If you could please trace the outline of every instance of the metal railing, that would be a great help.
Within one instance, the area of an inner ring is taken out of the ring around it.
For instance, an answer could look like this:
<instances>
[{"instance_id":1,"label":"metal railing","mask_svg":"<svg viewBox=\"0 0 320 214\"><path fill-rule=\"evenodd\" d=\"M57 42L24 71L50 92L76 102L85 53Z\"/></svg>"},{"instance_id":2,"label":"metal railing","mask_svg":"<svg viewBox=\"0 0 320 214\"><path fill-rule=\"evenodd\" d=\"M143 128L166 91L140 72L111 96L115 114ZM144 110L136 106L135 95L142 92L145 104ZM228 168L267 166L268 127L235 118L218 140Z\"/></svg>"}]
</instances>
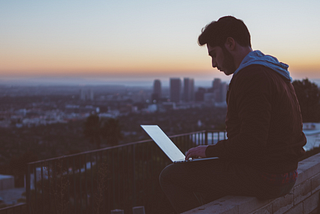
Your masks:
<instances>
[{"instance_id":1,"label":"metal railing","mask_svg":"<svg viewBox=\"0 0 320 214\"><path fill-rule=\"evenodd\" d=\"M161 189L158 180L161 170L171 162L151 139L142 141L71 155L29 163L26 179L26 203L29 214L47 213L68 213L81 214L110 213L110 210L117 209L122 209L127 214L131 213L134 206L144 206L147 213L170 213L172 209ZM172 141L184 152L193 146L200 145L213 144L218 141L226 138L225 132L203 131L171 136Z\"/></svg>"},{"instance_id":2,"label":"metal railing","mask_svg":"<svg viewBox=\"0 0 320 214\"><path fill-rule=\"evenodd\" d=\"M0 209L0 214L27 214L27 205L25 203L21 203L19 204L15 204L17 205L10 206L3 208Z\"/></svg>"}]
</instances>

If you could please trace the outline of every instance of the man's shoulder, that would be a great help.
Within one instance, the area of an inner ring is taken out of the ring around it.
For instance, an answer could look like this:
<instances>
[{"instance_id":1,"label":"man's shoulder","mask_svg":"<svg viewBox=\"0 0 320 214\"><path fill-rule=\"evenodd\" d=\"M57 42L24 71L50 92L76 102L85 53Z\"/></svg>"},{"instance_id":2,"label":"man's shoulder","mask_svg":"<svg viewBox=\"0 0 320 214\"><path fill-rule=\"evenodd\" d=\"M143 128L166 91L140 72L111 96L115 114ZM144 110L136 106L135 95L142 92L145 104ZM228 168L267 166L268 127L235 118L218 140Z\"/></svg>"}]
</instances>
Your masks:
<instances>
[{"instance_id":1,"label":"man's shoulder","mask_svg":"<svg viewBox=\"0 0 320 214\"><path fill-rule=\"evenodd\" d=\"M252 84L252 82L256 82L254 83L260 82L265 83L267 78L268 80L270 77L270 71L273 72L275 72L273 70L269 68L262 65L254 64L252 65L250 65L242 69L232 78L232 82L233 82L236 84Z\"/></svg>"},{"instance_id":2,"label":"man's shoulder","mask_svg":"<svg viewBox=\"0 0 320 214\"><path fill-rule=\"evenodd\" d=\"M248 66L247 66L241 69L235 76L243 77L250 76L263 76L267 74L265 72L273 71L272 69L267 67L263 65L257 64L253 64Z\"/></svg>"}]
</instances>

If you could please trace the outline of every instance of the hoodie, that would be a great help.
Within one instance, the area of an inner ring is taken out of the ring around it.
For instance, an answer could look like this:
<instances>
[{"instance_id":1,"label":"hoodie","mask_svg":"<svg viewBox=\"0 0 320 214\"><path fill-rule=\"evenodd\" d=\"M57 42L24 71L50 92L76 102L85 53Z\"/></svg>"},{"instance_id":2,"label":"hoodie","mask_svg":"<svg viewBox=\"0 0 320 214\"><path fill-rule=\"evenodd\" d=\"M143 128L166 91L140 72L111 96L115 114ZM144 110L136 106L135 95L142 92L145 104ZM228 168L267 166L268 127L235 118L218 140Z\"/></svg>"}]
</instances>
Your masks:
<instances>
[{"instance_id":1,"label":"hoodie","mask_svg":"<svg viewBox=\"0 0 320 214\"><path fill-rule=\"evenodd\" d=\"M257 50L249 53L242 61L240 65L233 74L235 75L242 69L250 65L262 65L271 69L275 71L283 76L287 79L291 81L292 81L292 79L289 73L288 68L289 66L286 64L278 61L275 57L268 55L263 54L261 51Z\"/></svg>"},{"instance_id":2,"label":"hoodie","mask_svg":"<svg viewBox=\"0 0 320 214\"><path fill-rule=\"evenodd\" d=\"M252 51L242 61L239 67L234 74L230 83L227 95L227 113L225 122L228 139L223 140L207 147L205 153L207 157L216 157L233 162L250 166L255 169L268 173L275 174L281 174L291 172L297 168L298 160L303 154L303 147L307 141L302 131L302 120L299 105L294 88L290 82L291 78L287 70L288 66L279 62L276 58L262 54L260 51Z\"/></svg>"}]
</instances>

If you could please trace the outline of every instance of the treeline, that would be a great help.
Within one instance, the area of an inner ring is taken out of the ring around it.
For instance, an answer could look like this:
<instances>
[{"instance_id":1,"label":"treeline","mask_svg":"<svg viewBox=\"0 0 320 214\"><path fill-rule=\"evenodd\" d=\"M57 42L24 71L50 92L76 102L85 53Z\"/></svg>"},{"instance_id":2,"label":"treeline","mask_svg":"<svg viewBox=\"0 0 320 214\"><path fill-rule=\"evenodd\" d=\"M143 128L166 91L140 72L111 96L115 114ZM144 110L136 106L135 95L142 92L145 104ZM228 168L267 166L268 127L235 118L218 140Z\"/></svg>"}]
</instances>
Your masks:
<instances>
[{"instance_id":1,"label":"treeline","mask_svg":"<svg viewBox=\"0 0 320 214\"><path fill-rule=\"evenodd\" d=\"M303 120L303 122L319 122L320 120L320 90L318 85L312 82L307 78L306 79L293 81L293 85L295 89L300 106Z\"/></svg>"}]
</instances>

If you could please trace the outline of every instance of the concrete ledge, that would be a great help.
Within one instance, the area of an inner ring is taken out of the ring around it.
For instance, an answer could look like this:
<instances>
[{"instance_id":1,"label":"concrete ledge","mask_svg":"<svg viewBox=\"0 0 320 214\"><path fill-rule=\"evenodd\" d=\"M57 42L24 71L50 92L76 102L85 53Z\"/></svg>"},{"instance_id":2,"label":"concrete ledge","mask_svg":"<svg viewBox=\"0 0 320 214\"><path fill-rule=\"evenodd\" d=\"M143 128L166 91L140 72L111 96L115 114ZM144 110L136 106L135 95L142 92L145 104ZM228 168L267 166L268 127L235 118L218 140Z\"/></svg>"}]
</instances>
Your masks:
<instances>
[{"instance_id":1,"label":"concrete ledge","mask_svg":"<svg viewBox=\"0 0 320 214\"><path fill-rule=\"evenodd\" d=\"M299 162L298 171L299 174L297 181L290 193L282 197L270 200L259 200L253 197L231 196L227 196L211 202L207 204L183 213L184 214L260 214L283 214L281 213L290 214L307 214L315 213L316 208L320 209L319 205L320 197L319 199L320 191L320 153Z\"/></svg>"}]
</instances>

